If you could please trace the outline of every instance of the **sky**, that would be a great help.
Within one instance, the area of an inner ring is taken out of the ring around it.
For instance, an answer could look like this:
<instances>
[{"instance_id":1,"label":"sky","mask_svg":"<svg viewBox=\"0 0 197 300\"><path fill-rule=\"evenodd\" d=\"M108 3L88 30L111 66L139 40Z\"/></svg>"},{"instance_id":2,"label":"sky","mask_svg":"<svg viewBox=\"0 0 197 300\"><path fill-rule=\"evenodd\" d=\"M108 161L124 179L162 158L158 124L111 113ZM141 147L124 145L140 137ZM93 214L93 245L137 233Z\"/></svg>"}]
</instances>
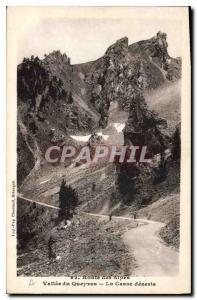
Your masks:
<instances>
[{"instance_id":1,"label":"sky","mask_svg":"<svg viewBox=\"0 0 197 300\"><path fill-rule=\"evenodd\" d=\"M129 40L129 44L145 39L148 39L156 35L159 30L163 32L167 33L168 48L169 54L173 57L181 56L181 44L182 40L181 35L181 21L170 19L166 21L160 18L156 19L146 18L148 19L108 18L86 18L73 19L63 18L43 18L36 23L21 29L18 41L18 64L22 61L24 57L29 57L32 55L43 58L44 54L48 54L54 50L59 50L63 53L66 53L71 59L71 63L74 64L82 63L94 60L100 57L105 53L106 49L118 39L127 36Z\"/></svg>"}]
</instances>

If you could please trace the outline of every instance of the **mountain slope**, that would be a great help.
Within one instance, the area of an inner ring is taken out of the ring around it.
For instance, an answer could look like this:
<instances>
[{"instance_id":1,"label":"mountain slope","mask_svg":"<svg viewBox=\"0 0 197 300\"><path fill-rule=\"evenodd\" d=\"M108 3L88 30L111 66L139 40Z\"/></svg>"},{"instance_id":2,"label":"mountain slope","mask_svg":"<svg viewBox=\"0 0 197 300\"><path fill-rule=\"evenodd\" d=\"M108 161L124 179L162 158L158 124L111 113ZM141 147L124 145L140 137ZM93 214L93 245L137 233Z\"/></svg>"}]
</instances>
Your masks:
<instances>
[{"instance_id":1,"label":"mountain slope","mask_svg":"<svg viewBox=\"0 0 197 300\"><path fill-rule=\"evenodd\" d=\"M155 91L179 79L181 75L181 61L170 57L167 50L167 36L159 31L156 36L148 40L129 45L126 36L117 41L106 50L104 56L94 61L71 66L70 61L66 54L62 54L58 51L54 51L41 60L37 57L25 58L18 68L17 86L18 92L18 179L22 191L26 193L31 190L32 180L49 176L57 178L54 187L54 191L59 189L62 178L65 174L65 165L59 164L51 166L45 161L44 156L46 149L52 145L62 145L66 144L79 146L80 142L73 140L71 136L76 135L91 134L98 130L102 130L112 136L119 116L123 117L124 123L119 125L123 125L124 131L117 135L118 139L109 138L112 142L121 141L125 144L147 145L149 153L152 157L170 147L171 139L169 132L165 131L167 125L166 114L159 116L153 111L146 104L146 96L150 94L153 89ZM138 168L126 169L116 168L116 177L124 181L129 187L133 176L139 178L142 170ZM118 109L114 110L113 119L111 115L111 107L117 103ZM48 184L43 183L38 189L47 190ZM23 157L27 157L29 164L23 163ZM164 94L161 98L165 106L166 99ZM130 198L130 191L128 191L128 197ZM39 185L44 180L39 180ZM91 190L89 195L91 199Z\"/></svg>"},{"instance_id":2,"label":"mountain slope","mask_svg":"<svg viewBox=\"0 0 197 300\"><path fill-rule=\"evenodd\" d=\"M134 229L132 238L129 231L137 224L130 216L136 213L140 218L163 222L160 235L167 244L178 247L179 239L180 142L180 129L174 134L175 129L180 122L180 95L181 59L169 57L166 34L158 32L155 37L128 45L128 37L121 38L108 48L103 56L95 61L74 65L70 64L70 58L58 51L53 51L41 60L37 57L25 58L17 69L17 114L17 152L18 200L17 204L18 274L42 276L71 274L94 275L100 272L107 275L117 272L124 275L134 274L134 260L120 239L120 234L127 229L130 253L132 255L132 244L136 239L144 255L144 246L150 244L148 233L157 247L161 245L156 242L155 230L161 228L161 223L153 224L149 221L147 227ZM64 145L74 146L79 150L83 145L93 148L98 144L107 145L121 145L147 146L147 152L150 164L109 163L104 159L95 164L78 162L74 160L67 162L48 163L45 158L45 153L49 146L58 146L62 149ZM65 224L59 223L57 209L60 205L60 186L64 180L75 192L79 201L74 218ZM59 258L52 261L48 258L51 238ZM170 259L177 256L165 247L161 247ZM115 219L114 214L129 216L120 222ZM163 275L165 266L158 261L157 267L161 266ZM148 235L143 245L144 232ZM108 214L114 220L109 223ZM140 241L136 238L139 232L141 236ZM173 156L174 150L179 155ZM101 214L107 214L103 219ZM151 250L156 250L154 244ZM99 245L104 245L104 249Z\"/></svg>"}]
</instances>

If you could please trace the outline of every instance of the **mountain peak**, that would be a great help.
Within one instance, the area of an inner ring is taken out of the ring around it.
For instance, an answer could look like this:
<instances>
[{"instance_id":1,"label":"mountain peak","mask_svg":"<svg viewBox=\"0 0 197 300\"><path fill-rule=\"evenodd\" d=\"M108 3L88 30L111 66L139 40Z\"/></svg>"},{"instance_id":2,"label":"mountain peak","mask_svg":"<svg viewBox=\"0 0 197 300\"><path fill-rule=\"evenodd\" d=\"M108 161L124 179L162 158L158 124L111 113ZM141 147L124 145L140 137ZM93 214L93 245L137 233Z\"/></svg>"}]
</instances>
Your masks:
<instances>
[{"instance_id":1,"label":"mountain peak","mask_svg":"<svg viewBox=\"0 0 197 300\"><path fill-rule=\"evenodd\" d=\"M45 55L44 61L47 62L57 62L55 61L59 62L66 63L70 64L70 58L65 54L67 53L63 53L63 55L60 50L55 50L53 51L47 55L45 53L44 57Z\"/></svg>"},{"instance_id":2,"label":"mountain peak","mask_svg":"<svg viewBox=\"0 0 197 300\"><path fill-rule=\"evenodd\" d=\"M114 54L119 54L120 52L124 52L125 50L128 51L128 38L126 37L122 37L124 38L119 39L113 44L108 48L105 54L107 55Z\"/></svg>"}]
</instances>

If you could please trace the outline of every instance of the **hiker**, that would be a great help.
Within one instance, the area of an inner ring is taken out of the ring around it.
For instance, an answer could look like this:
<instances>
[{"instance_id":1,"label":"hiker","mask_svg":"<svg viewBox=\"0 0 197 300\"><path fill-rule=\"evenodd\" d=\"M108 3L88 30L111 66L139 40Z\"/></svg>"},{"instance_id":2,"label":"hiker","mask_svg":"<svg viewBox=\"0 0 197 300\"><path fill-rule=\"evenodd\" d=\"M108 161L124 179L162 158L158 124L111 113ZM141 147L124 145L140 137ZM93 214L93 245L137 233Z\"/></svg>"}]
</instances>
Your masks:
<instances>
[{"instance_id":1,"label":"hiker","mask_svg":"<svg viewBox=\"0 0 197 300\"><path fill-rule=\"evenodd\" d=\"M137 214L136 211L133 215L134 221L137 217Z\"/></svg>"},{"instance_id":2,"label":"hiker","mask_svg":"<svg viewBox=\"0 0 197 300\"><path fill-rule=\"evenodd\" d=\"M112 213L110 213L109 216L109 221L113 220L112 219Z\"/></svg>"},{"instance_id":3,"label":"hiker","mask_svg":"<svg viewBox=\"0 0 197 300\"><path fill-rule=\"evenodd\" d=\"M151 214L149 212L147 219L150 220L151 218Z\"/></svg>"}]
</instances>

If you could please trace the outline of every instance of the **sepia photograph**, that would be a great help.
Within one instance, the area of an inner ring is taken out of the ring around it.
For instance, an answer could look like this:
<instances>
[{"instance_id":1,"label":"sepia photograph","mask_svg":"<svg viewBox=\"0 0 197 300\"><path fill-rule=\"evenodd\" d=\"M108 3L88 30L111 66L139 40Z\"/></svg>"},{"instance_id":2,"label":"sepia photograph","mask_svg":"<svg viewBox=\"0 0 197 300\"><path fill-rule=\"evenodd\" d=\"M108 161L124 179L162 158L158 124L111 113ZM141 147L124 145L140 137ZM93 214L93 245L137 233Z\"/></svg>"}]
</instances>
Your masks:
<instances>
[{"instance_id":1,"label":"sepia photograph","mask_svg":"<svg viewBox=\"0 0 197 300\"><path fill-rule=\"evenodd\" d=\"M84 293L112 293L113 288L116 293L190 293L190 259L188 254L190 245L190 166L190 104L189 9L185 7L116 7L79 8L69 7L7 7L8 41L8 103L10 111L7 137L12 158L8 162L8 223L10 227L8 245L8 280L11 292L27 292L28 287L43 293L67 293L78 293L77 287ZM15 285L10 279L16 278Z\"/></svg>"}]
</instances>

